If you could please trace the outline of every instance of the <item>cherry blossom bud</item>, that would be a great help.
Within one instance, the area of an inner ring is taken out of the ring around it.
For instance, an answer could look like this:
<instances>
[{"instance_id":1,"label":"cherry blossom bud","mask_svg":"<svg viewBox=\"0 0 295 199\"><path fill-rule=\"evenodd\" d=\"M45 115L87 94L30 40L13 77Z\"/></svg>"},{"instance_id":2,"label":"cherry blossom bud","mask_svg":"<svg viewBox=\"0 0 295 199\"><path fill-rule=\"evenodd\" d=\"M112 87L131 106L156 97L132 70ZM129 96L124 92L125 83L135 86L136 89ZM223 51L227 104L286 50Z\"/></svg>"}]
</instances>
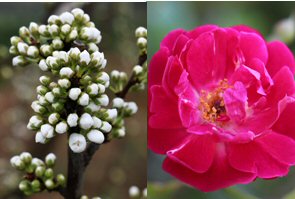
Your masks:
<instances>
[{"instance_id":1,"label":"cherry blossom bud","mask_svg":"<svg viewBox=\"0 0 295 199\"><path fill-rule=\"evenodd\" d=\"M46 57L47 57L52 54L53 49L52 48L50 45L45 44L41 46L40 49L41 54L42 54Z\"/></svg>"},{"instance_id":2,"label":"cherry blossom bud","mask_svg":"<svg viewBox=\"0 0 295 199\"><path fill-rule=\"evenodd\" d=\"M16 46L17 46L18 43L22 41L22 39L21 38L16 36L12 36L10 39L11 45Z\"/></svg>"},{"instance_id":3,"label":"cherry blossom bud","mask_svg":"<svg viewBox=\"0 0 295 199\"><path fill-rule=\"evenodd\" d=\"M43 113L47 110L42 106L40 105L38 101L33 101L31 105L31 108L37 113Z\"/></svg>"},{"instance_id":4,"label":"cherry blossom bud","mask_svg":"<svg viewBox=\"0 0 295 199\"><path fill-rule=\"evenodd\" d=\"M137 43L137 45L141 48L146 48L147 46L147 39L143 37L139 37L141 38L138 38Z\"/></svg>"},{"instance_id":5,"label":"cherry blossom bud","mask_svg":"<svg viewBox=\"0 0 295 199\"><path fill-rule=\"evenodd\" d=\"M126 112L127 111L131 113L129 114L135 114L137 112L138 108L138 107L135 102L129 102L125 103Z\"/></svg>"},{"instance_id":6,"label":"cherry blossom bud","mask_svg":"<svg viewBox=\"0 0 295 199\"><path fill-rule=\"evenodd\" d=\"M48 168L45 170L44 177L47 178L52 179L54 175L54 172L52 168Z\"/></svg>"},{"instance_id":7,"label":"cherry blossom bud","mask_svg":"<svg viewBox=\"0 0 295 199\"><path fill-rule=\"evenodd\" d=\"M93 121L93 127L98 129L99 128L102 126L102 121L98 118L94 116L92 117Z\"/></svg>"},{"instance_id":8,"label":"cherry blossom bud","mask_svg":"<svg viewBox=\"0 0 295 199\"><path fill-rule=\"evenodd\" d=\"M48 120L49 123L54 125L55 124L59 121L60 115L57 113L53 113L49 115Z\"/></svg>"},{"instance_id":9,"label":"cherry blossom bud","mask_svg":"<svg viewBox=\"0 0 295 199\"><path fill-rule=\"evenodd\" d=\"M50 56L48 58L47 56L46 63L49 67L53 69L57 69L59 67L58 60L56 57Z\"/></svg>"},{"instance_id":10,"label":"cherry blossom bud","mask_svg":"<svg viewBox=\"0 0 295 199\"><path fill-rule=\"evenodd\" d=\"M17 45L17 50L18 48L19 53L24 54L26 54L29 46L27 46L29 45L23 42L19 42Z\"/></svg>"},{"instance_id":11,"label":"cherry blossom bud","mask_svg":"<svg viewBox=\"0 0 295 199\"><path fill-rule=\"evenodd\" d=\"M40 178L43 177L43 176L45 172L45 167L43 166L37 166L35 170L35 175Z\"/></svg>"},{"instance_id":12,"label":"cherry blossom bud","mask_svg":"<svg viewBox=\"0 0 295 199\"><path fill-rule=\"evenodd\" d=\"M29 46L27 51L27 55L31 57L35 58L39 55L39 51L37 47L33 46Z\"/></svg>"},{"instance_id":13,"label":"cherry blossom bud","mask_svg":"<svg viewBox=\"0 0 295 199\"><path fill-rule=\"evenodd\" d=\"M98 46L94 43L88 43L88 50L90 53L97 52L99 50Z\"/></svg>"},{"instance_id":14,"label":"cherry blossom bud","mask_svg":"<svg viewBox=\"0 0 295 199\"><path fill-rule=\"evenodd\" d=\"M32 155L30 153L26 152L22 152L19 157L20 157L21 160L26 164L27 164L31 163L32 157Z\"/></svg>"},{"instance_id":15,"label":"cherry blossom bud","mask_svg":"<svg viewBox=\"0 0 295 199\"><path fill-rule=\"evenodd\" d=\"M98 76L97 81L100 83L104 84L106 88L107 87L108 87L110 79L109 75L105 72L101 72Z\"/></svg>"},{"instance_id":16,"label":"cherry blossom bud","mask_svg":"<svg viewBox=\"0 0 295 199\"><path fill-rule=\"evenodd\" d=\"M69 138L69 146L73 152L78 153L82 152L86 149L86 145L87 145L85 137L83 135L75 133L72 133Z\"/></svg>"},{"instance_id":17,"label":"cherry blossom bud","mask_svg":"<svg viewBox=\"0 0 295 199\"><path fill-rule=\"evenodd\" d=\"M66 122L65 121L61 121L63 122L60 122L56 125L55 130L57 133L62 134L67 132L68 128L68 126Z\"/></svg>"},{"instance_id":18,"label":"cherry blossom bud","mask_svg":"<svg viewBox=\"0 0 295 199\"><path fill-rule=\"evenodd\" d=\"M69 58L67 52L63 51L54 51L53 53L53 57L55 57L64 62L67 63Z\"/></svg>"},{"instance_id":19,"label":"cherry blossom bud","mask_svg":"<svg viewBox=\"0 0 295 199\"><path fill-rule=\"evenodd\" d=\"M25 64L26 62L24 58L25 57L19 56L17 56L13 58L12 62L13 66L21 66Z\"/></svg>"},{"instance_id":20,"label":"cherry blossom bud","mask_svg":"<svg viewBox=\"0 0 295 199\"><path fill-rule=\"evenodd\" d=\"M34 116L31 117L29 121L29 125L30 123L33 127L38 128L40 127L43 122L42 123L42 118L39 116L34 115Z\"/></svg>"},{"instance_id":21,"label":"cherry blossom bud","mask_svg":"<svg viewBox=\"0 0 295 199\"><path fill-rule=\"evenodd\" d=\"M61 32L65 35L69 34L71 30L71 26L69 24L65 24L61 26Z\"/></svg>"},{"instance_id":22,"label":"cherry blossom bud","mask_svg":"<svg viewBox=\"0 0 295 199\"><path fill-rule=\"evenodd\" d=\"M90 114L86 113L82 114L79 121L79 125L82 129L87 130L91 128L92 127L94 123L92 118Z\"/></svg>"},{"instance_id":23,"label":"cherry blossom bud","mask_svg":"<svg viewBox=\"0 0 295 199\"><path fill-rule=\"evenodd\" d=\"M44 166L44 162L41 160L37 158L33 158L32 160L32 164L36 166L36 167L39 166Z\"/></svg>"},{"instance_id":24,"label":"cherry blossom bud","mask_svg":"<svg viewBox=\"0 0 295 199\"><path fill-rule=\"evenodd\" d=\"M71 12L74 16L76 19L81 20L83 18L84 12L83 10L79 8L76 8L71 11Z\"/></svg>"},{"instance_id":25,"label":"cherry blossom bud","mask_svg":"<svg viewBox=\"0 0 295 199\"><path fill-rule=\"evenodd\" d=\"M111 73L111 78L116 79L118 79L120 76L120 72L117 70L113 70Z\"/></svg>"},{"instance_id":26,"label":"cherry blossom bud","mask_svg":"<svg viewBox=\"0 0 295 199\"><path fill-rule=\"evenodd\" d=\"M99 88L97 84L93 83L91 84L87 87L87 93L90 95L94 96L98 94L98 92Z\"/></svg>"},{"instance_id":27,"label":"cherry blossom bud","mask_svg":"<svg viewBox=\"0 0 295 199\"><path fill-rule=\"evenodd\" d=\"M60 102L57 102L52 104L52 109L53 107L54 111L59 112L64 109L64 104Z\"/></svg>"},{"instance_id":28,"label":"cherry blossom bud","mask_svg":"<svg viewBox=\"0 0 295 199\"><path fill-rule=\"evenodd\" d=\"M41 85L37 86L36 90L38 94L43 95L45 95L48 91L47 87L43 86L44 85Z\"/></svg>"},{"instance_id":29,"label":"cherry blossom bud","mask_svg":"<svg viewBox=\"0 0 295 199\"><path fill-rule=\"evenodd\" d=\"M136 186L131 186L129 189L129 196L132 197L138 197L140 195L140 191L138 187Z\"/></svg>"},{"instance_id":30,"label":"cherry blossom bud","mask_svg":"<svg viewBox=\"0 0 295 199\"><path fill-rule=\"evenodd\" d=\"M48 69L48 67L44 59L42 59L39 63L39 68L43 71L47 71Z\"/></svg>"},{"instance_id":31,"label":"cherry blossom bud","mask_svg":"<svg viewBox=\"0 0 295 199\"><path fill-rule=\"evenodd\" d=\"M93 129L95 130L91 130L87 133L87 137L89 141L99 144L102 144L103 143L105 139L103 133L98 130L97 130Z\"/></svg>"},{"instance_id":32,"label":"cherry blossom bud","mask_svg":"<svg viewBox=\"0 0 295 199\"><path fill-rule=\"evenodd\" d=\"M101 39L101 34L99 30L93 27L84 27L83 29L82 27L81 34L81 38L89 41L94 41L96 43L100 43Z\"/></svg>"},{"instance_id":33,"label":"cherry blossom bud","mask_svg":"<svg viewBox=\"0 0 295 199\"><path fill-rule=\"evenodd\" d=\"M35 192L40 192L41 188L41 184L39 180L37 179L33 180L31 183L32 191Z\"/></svg>"},{"instance_id":34,"label":"cherry blossom bud","mask_svg":"<svg viewBox=\"0 0 295 199\"><path fill-rule=\"evenodd\" d=\"M100 106L95 104L94 102L90 102L88 106L85 108L88 109L93 112L99 111L101 107Z\"/></svg>"},{"instance_id":35,"label":"cherry blossom bud","mask_svg":"<svg viewBox=\"0 0 295 199\"><path fill-rule=\"evenodd\" d=\"M80 59L80 64L83 65L88 65L89 64L91 59L89 54L85 49L81 54L80 52L79 59L80 57L79 61Z\"/></svg>"},{"instance_id":36,"label":"cherry blossom bud","mask_svg":"<svg viewBox=\"0 0 295 199\"><path fill-rule=\"evenodd\" d=\"M60 20L59 16L55 15L51 15L48 19L48 23L52 25L53 24L57 24L61 21Z\"/></svg>"},{"instance_id":37,"label":"cherry blossom bud","mask_svg":"<svg viewBox=\"0 0 295 199\"><path fill-rule=\"evenodd\" d=\"M80 88L71 88L69 91L69 98L75 101L76 100L77 100L82 91L81 90Z\"/></svg>"},{"instance_id":38,"label":"cherry blossom bud","mask_svg":"<svg viewBox=\"0 0 295 199\"><path fill-rule=\"evenodd\" d=\"M56 87L52 89L52 92L55 97L57 97L61 95L61 89L58 87Z\"/></svg>"},{"instance_id":39,"label":"cherry blossom bud","mask_svg":"<svg viewBox=\"0 0 295 199\"><path fill-rule=\"evenodd\" d=\"M79 48L75 47L76 48L71 48L69 52L70 57L74 59L75 60L77 60L81 52L80 52Z\"/></svg>"},{"instance_id":40,"label":"cherry blossom bud","mask_svg":"<svg viewBox=\"0 0 295 199\"><path fill-rule=\"evenodd\" d=\"M67 79L60 79L59 78L58 83L62 88L69 88L71 86L71 82Z\"/></svg>"},{"instance_id":41,"label":"cherry blossom bud","mask_svg":"<svg viewBox=\"0 0 295 199\"><path fill-rule=\"evenodd\" d=\"M36 143L40 143L44 144L46 141L46 137L43 136L41 132L37 132L35 136L35 141Z\"/></svg>"},{"instance_id":42,"label":"cherry blossom bud","mask_svg":"<svg viewBox=\"0 0 295 199\"><path fill-rule=\"evenodd\" d=\"M53 103L55 99L55 98L52 92L48 92L45 94L45 98L49 103Z\"/></svg>"},{"instance_id":43,"label":"cherry blossom bud","mask_svg":"<svg viewBox=\"0 0 295 199\"><path fill-rule=\"evenodd\" d=\"M19 189L24 192L27 191L31 190L30 189L30 182L27 180L22 180L19 184Z\"/></svg>"},{"instance_id":44,"label":"cherry blossom bud","mask_svg":"<svg viewBox=\"0 0 295 199\"><path fill-rule=\"evenodd\" d=\"M117 130L117 136L120 138L124 137L126 134L125 128L123 127Z\"/></svg>"},{"instance_id":45,"label":"cherry blossom bud","mask_svg":"<svg viewBox=\"0 0 295 199\"><path fill-rule=\"evenodd\" d=\"M89 95L85 93L82 93L78 100L78 104L80 104L82 106L87 106L89 103Z\"/></svg>"},{"instance_id":46,"label":"cherry blossom bud","mask_svg":"<svg viewBox=\"0 0 295 199\"><path fill-rule=\"evenodd\" d=\"M39 78L40 83L46 86L49 85L50 81L51 83L51 80L49 76L46 76L44 75Z\"/></svg>"},{"instance_id":47,"label":"cherry blossom bud","mask_svg":"<svg viewBox=\"0 0 295 199\"><path fill-rule=\"evenodd\" d=\"M117 98L119 97L113 99L113 107L118 108L122 108L124 105L124 100L121 98Z\"/></svg>"},{"instance_id":48,"label":"cherry blossom bud","mask_svg":"<svg viewBox=\"0 0 295 199\"><path fill-rule=\"evenodd\" d=\"M42 125L40 130L43 136L47 138L51 138L54 137L54 130L53 126L52 126L49 124L44 124Z\"/></svg>"},{"instance_id":49,"label":"cherry blossom bud","mask_svg":"<svg viewBox=\"0 0 295 199\"><path fill-rule=\"evenodd\" d=\"M47 179L44 184L45 184L46 188L50 190L50 189L54 189L55 185L52 179Z\"/></svg>"},{"instance_id":50,"label":"cherry blossom bud","mask_svg":"<svg viewBox=\"0 0 295 199\"><path fill-rule=\"evenodd\" d=\"M135 75L138 75L142 73L143 69L140 65L136 65L135 67L134 65L133 71Z\"/></svg>"},{"instance_id":51,"label":"cherry blossom bud","mask_svg":"<svg viewBox=\"0 0 295 199\"><path fill-rule=\"evenodd\" d=\"M107 119L110 120L114 120L117 116L117 109L108 109L106 113L107 115Z\"/></svg>"},{"instance_id":52,"label":"cherry blossom bud","mask_svg":"<svg viewBox=\"0 0 295 199\"><path fill-rule=\"evenodd\" d=\"M22 26L19 30L19 34L21 38L25 38L30 37L30 32L28 28L24 26Z\"/></svg>"},{"instance_id":53,"label":"cherry blossom bud","mask_svg":"<svg viewBox=\"0 0 295 199\"><path fill-rule=\"evenodd\" d=\"M100 94L101 94L105 92L105 86L101 84L97 84L98 88L99 95Z\"/></svg>"},{"instance_id":54,"label":"cherry blossom bud","mask_svg":"<svg viewBox=\"0 0 295 199\"><path fill-rule=\"evenodd\" d=\"M77 114L75 113L71 113L73 114L69 114L67 118L67 122L70 127L74 127L78 125L78 120L79 118Z\"/></svg>"},{"instance_id":55,"label":"cherry blossom bud","mask_svg":"<svg viewBox=\"0 0 295 199\"><path fill-rule=\"evenodd\" d=\"M75 40L77 38L78 34L77 30L73 29L68 36L68 39L71 40Z\"/></svg>"},{"instance_id":56,"label":"cherry blossom bud","mask_svg":"<svg viewBox=\"0 0 295 199\"><path fill-rule=\"evenodd\" d=\"M49 33L53 36L57 36L59 32L59 27L57 25L53 24L54 25L49 25L48 28Z\"/></svg>"},{"instance_id":57,"label":"cherry blossom bud","mask_svg":"<svg viewBox=\"0 0 295 199\"><path fill-rule=\"evenodd\" d=\"M60 15L60 19L64 25L66 23L71 25L72 24L74 20L74 16L70 13L69 12L65 12Z\"/></svg>"},{"instance_id":58,"label":"cherry blossom bud","mask_svg":"<svg viewBox=\"0 0 295 199\"><path fill-rule=\"evenodd\" d=\"M55 154L51 153L49 153L45 158L45 162L47 166L51 167L54 166L56 159L56 158Z\"/></svg>"},{"instance_id":59,"label":"cherry blossom bud","mask_svg":"<svg viewBox=\"0 0 295 199\"><path fill-rule=\"evenodd\" d=\"M140 37L147 37L147 29L143 27L138 27L135 31L135 36L139 38Z\"/></svg>"},{"instance_id":60,"label":"cherry blossom bud","mask_svg":"<svg viewBox=\"0 0 295 199\"><path fill-rule=\"evenodd\" d=\"M66 183L66 179L64 175L60 174L59 173L56 177L57 183L63 187L64 187Z\"/></svg>"},{"instance_id":61,"label":"cherry blossom bud","mask_svg":"<svg viewBox=\"0 0 295 199\"><path fill-rule=\"evenodd\" d=\"M100 128L103 132L108 133L112 130L112 127L108 122L104 121L103 120L102 125Z\"/></svg>"},{"instance_id":62,"label":"cherry blossom bud","mask_svg":"<svg viewBox=\"0 0 295 199\"><path fill-rule=\"evenodd\" d=\"M84 14L83 17L83 22L86 23L90 21L90 16L88 14Z\"/></svg>"},{"instance_id":63,"label":"cherry blossom bud","mask_svg":"<svg viewBox=\"0 0 295 199\"><path fill-rule=\"evenodd\" d=\"M74 75L74 71L69 67L63 67L60 71L60 73L59 73L61 77L64 77L69 78L73 76Z\"/></svg>"},{"instance_id":64,"label":"cherry blossom bud","mask_svg":"<svg viewBox=\"0 0 295 199\"><path fill-rule=\"evenodd\" d=\"M109 99L107 95L105 94L101 95L98 99L97 97L97 100L101 106L107 106L109 103Z\"/></svg>"},{"instance_id":65,"label":"cherry blossom bud","mask_svg":"<svg viewBox=\"0 0 295 199\"><path fill-rule=\"evenodd\" d=\"M47 36L49 34L48 27L45 25L40 25L38 29L39 33L44 36Z\"/></svg>"},{"instance_id":66,"label":"cherry blossom bud","mask_svg":"<svg viewBox=\"0 0 295 199\"><path fill-rule=\"evenodd\" d=\"M62 40L61 40L57 38L58 39L53 39L52 42L52 47L55 49L62 49L64 45L63 44Z\"/></svg>"}]
</instances>

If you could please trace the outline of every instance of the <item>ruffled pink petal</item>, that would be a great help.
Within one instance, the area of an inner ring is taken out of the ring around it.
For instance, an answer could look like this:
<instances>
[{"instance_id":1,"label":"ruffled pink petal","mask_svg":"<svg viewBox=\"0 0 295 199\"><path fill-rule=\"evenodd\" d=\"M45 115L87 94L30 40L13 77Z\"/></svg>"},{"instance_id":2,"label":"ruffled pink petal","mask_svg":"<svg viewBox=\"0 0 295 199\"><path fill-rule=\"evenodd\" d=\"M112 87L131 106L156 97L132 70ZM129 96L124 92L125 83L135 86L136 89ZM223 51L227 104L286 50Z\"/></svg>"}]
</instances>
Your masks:
<instances>
[{"instance_id":1,"label":"ruffled pink petal","mask_svg":"<svg viewBox=\"0 0 295 199\"><path fill-rule=\"evenodd\" d=\"M272 128L274 131L284 135L288 136L293 139L295 139L295 124L294 120L295 106L295 102L291 103L289 103L280 115L279 119L276 122ZM285 148L289 150L287 147Z\"/></svg>"},{"instance_id":2,"label":"ruffled pink petal","mask_svg":"<svg viewBox=\"0 0 295 199\"><path fill-rule=\"evenodd\" d=\"M162 81L163 76L167 62L169 54L169 50L166 48L160 48L160 49L152 58L149 64L148 83L148 87L150 87L153 85L160 85Z\"/></svg>"},{"instance_id":3,"label":"ruffled pink petal","mask_svg":"<svg viewBox=\"0 0 295 199\"><path fill-rule=\"evenodd\" d=\"M184 142L189 135L186 131L185 129L159 129L151 128L149 125L148 132L148 148L155 152L161 154L166 154L168 150L169 151L176 148L177 147L183 142Z\"/></svg>"},{"instance_id":4,"label":"ruffled pink petal","mask_svg":"<svg viewBox=\"0 0 295 199\"><path fill-rule=\"evenodd\" d=\"M262 135L258 137L252 142L247 143L243 144L230 144L228 148L229 156L229 161L232 166L237 169L245 172L249 172L256 173L257 177L264 178L272 178L284 176L288 173L289 169L289 165L279 160L276 156L280 154L280 155L284 156L289 153L293 156L294 151L290 152L286 152L280 151L281 147L277 146L283 144L286 139L278 140L276 143L272 142L276 145L270 152L269 149L270 143L261 144L262 142L266 142L269 140L273 141L273 139L278 138L275 134L269 133L269 135ZM271 136L275 136L272 139ZM269 136L265 138L264 136Z\"/></svg>"},{"instance_id":5,"label":"ruffled pink petal","mask_svg":"<svg viewBox=\"0 0 295 199\"><path fill-rule=\"evenodd\" d=\"M178 29L174 30L168 33L162 41L160 45L161 48L164 47L168 48L171 52L172 51L175 44L175 43L180 35L185 33L186 31L182 29Z\"/></svg>"},{"instance_id":6,"label":"ruffled pink petal","mask_svg":"<svg viewBox=\"0 0 295 199\"><path fill-rule=\"evenodd\" d=\"M178 106L177 103L178 103L176 97L174 98L168 95L167 94L164 89L160 86L154 86L150 89L151 95L151 102L149 110L150 110L149 119L149 125L153 128L182 128L182 122L179 116Z\"/></svg>"},{"instance_id":7,"label":"ruffled pink petal","mask_svg":"<svg viewBox=\"0 0 295 199\"><path fill-rule=\"evenodd\" d=\"M254 33L259 35L263 38L262 34L257 30L245 25L238 25L230 27L240 32L243 32Z\"/></svg>"},{"instance_id":8,"label":"ruffled pink petal","mask_svg":"<svg viewBox=\"0 0 295 199\"><path fill-rule=\"evenodd\" d=\"M198 136L192 135L185 142L177 148L169 151L168 150L167 156L175 161L176 161L195 172L200 173L202 173L207 172L213 162L214 157L216 149L215 146L215 142L213 138L209 135Z\"/></svg>"},{"instance_id":9,"label":"ruffled pink petal","mask_svg":"<svg viewBox=\"0 0 295 199\"><path fill-rule=\"evenodd\" d=\"M283 43L279 41L274 41L267 44L268 52L269 56L267 64L267 69L271 76L273 76L284 66L290 67L289 68L293 75L295 71L295 62L294 57L292 53L287 46Z\"/></svg>"},{"instance_id":10,"label":"ruffled pink petal","mask_svg":"<svg viewBox=\"0 0 295 199\"><path fill-rule=\"evenodd\" d=\"M217 25L202 25L204 26L200 26L196 28L193 30L189 31L186 33L185 34L190 38L194 39L198 37L203 33L209 32L210 30L210 32L215 30L219 28Z\"/></svg>"},{"instance_id":11,"label":"ruffled pink petal","mask_svg":"<svg viewBox=\"0 0 295 199\"><path fill-rule=\"evenodd\" d=\"M266 64L268 57L268 53L266 44L262 37L254 33L240 32L240 47L242 51L243 55L245 59L245 65L248 65L252 59L256 58L260 60L265 64Z\"/></svg>"},{"instance_id":12,"label":"ruffled pink petal","mask_svg":"<svg viewBox=\"0 0 295 199\"><path fill-rule=\"evenodd\" d=\"M236 83L235 81L234 87L228 89L224 92L223 97L224 100L227 113L227 114L230 118L232 120L238 124L243 122L246 116L246 109L247 97L247 93L246 89L242 83L237 81Z\"/></svg>"},{"instance_id":13,"label":"ruffled pink petal","mask_svg":"<svg viewBox=\"0 0 295 199\"><path fill-rule=\"evenodd\" d=\"M256 177L254 173L244 172L237 170L231 166L228 162L227 156L219 155L216 153L214 160L210 168L207 172L203 173L199 173L195 172L189 168L170 158L166 158L163 164L163 169L172 175L186 183L202 191L206 192L213 191L237 184L244 184L252 182Z\"/></svg>"},{"instance_id":14,"label":"ruffled pink petal","mask_svg":"<svg viewBox=\"0 0 295 199\"><path fill-rule=\"evenodd\" d=\"M173 49L172 54L179 57L179 56L183 50L183 49L187 43L190 39L190 38L183 34L181 34L177 39L174 45Z\"/></svg>"}]
</instances>

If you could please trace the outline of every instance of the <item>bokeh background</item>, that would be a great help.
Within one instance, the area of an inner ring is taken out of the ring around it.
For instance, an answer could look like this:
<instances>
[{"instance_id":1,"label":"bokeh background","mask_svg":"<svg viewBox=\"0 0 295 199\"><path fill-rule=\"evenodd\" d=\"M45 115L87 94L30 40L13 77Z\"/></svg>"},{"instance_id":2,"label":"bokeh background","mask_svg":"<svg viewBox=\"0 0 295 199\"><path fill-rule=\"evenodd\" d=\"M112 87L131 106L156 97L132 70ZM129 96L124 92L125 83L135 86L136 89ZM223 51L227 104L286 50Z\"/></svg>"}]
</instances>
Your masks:
<instances>
[{"instance_id":1,"label":"bokeh background","mask_svg":"<svg viewBox=\"0 0 295 199\"><path fill-rule=\"evenodd\" d=\"M257 29L264 35L267 40L279 39L287 43L294 53L295 45L294 39L295 35L295 2L202 2L198 2L148 2L148 11L149 53L148 60L150 60L153 54L159 49L159 45L164 36L173 29L182 28L189 30L204 24L216 24L224 27L241 24L247 25ZM291 167L291 171L287 177L271 180L261 180L259 179L252 183L247 185L239 185L226 189L210 193L204 193L189 187L174 179L167 174L160 168L164 157L157 155L148 150L148 190L149 198L154 199L177 199L181 198L186 199L295 199L295 169Z\"/></svg>"},{"instance_id":2,"label":"bokeh background","mask_svg":"<svg viewBox=\"0 0 295 199\"><path fill-rule=\"evenodd\" d=\"M8 55L8 50L11 36L18 35L18 29L22 26L28 26L30 22L45 23L51 14L60 14L65 11L69 11L73 8L80 7L88 14L101 32L103 39L99 45L100 51L104 52L105 56L108 60L107 71L115 70L126 71L129 75L137 61L138 52L134 31L139 26L146 26L146 3L77 3L0 3L0 199L20 199L24 198L18 189L18 183L20 179L20 173L10 167L9 162L10 157L25 151L31 152L35 156L43 159L48 152L56 152L58 159L55 171L66 173L67 155L66 149L67 147L66 136L58 136L46 145L37 144L33 141L35 133L26 129L27 122L33 113L29 105L36 97L35 89L41 72L37 66L33 65L22 68L11 67L11 61L12 57ZM123 139L115 140L101 147L95 155L86 173L85 188L86 194L90 196L99 196L103 198L123 199L128 198L128 190L131 185L137 185L142 189L146 187L146 161L147 157L146 148L146 92L130 93L126 99L138 102L139 111L133 118L127 119L127 136ZM58 193L42 193L26 198L37 199L62 199Z\"/></svg>"}]
</instances>

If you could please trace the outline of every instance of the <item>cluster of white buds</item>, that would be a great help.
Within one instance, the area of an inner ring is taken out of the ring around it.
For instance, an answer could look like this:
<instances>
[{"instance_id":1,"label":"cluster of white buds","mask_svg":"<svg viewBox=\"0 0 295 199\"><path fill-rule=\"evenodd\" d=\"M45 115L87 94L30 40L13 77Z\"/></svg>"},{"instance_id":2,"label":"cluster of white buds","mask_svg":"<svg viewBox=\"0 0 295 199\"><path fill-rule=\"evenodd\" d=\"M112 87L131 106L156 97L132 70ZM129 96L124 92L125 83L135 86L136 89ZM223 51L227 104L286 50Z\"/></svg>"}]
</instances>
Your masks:
<instances>
[{"instance_id":1,"label":"cluster of white buds","mask_svg":"<svg viewBox=\"0 0 295 199\"><path fill-rule=\"evenodd\" d=\"M19 36L15 36L11 37L11 42L10 53L14 55L13 61L13 65L25 65L29 63L38 63L42 59L51 55L54 51L63 49L64 47L73 44L82 45L90 52L94 52L99 50L97 44L100 43L102 37L100 31L95 27L94 23L90 21L89 15L84 13L84 11L78 8L74 8L71 12L64 12L59 16L55 15L51 15L48 19L48 24L44 25L45 24L40 25L34 22L30 23L29 27L24 27L24 26L19 29Z\"/></svg>"},{"instance_id":2,"label":"cluster of white buds","mask_svg":"<svg viewBox=\"0 0 295 199\"><path fill-rule=\"evenodd\" d=\"M12 166L17 169L25 173L23 179L19 184L19 189L26 195L32 195L33 193L37 193L46 190L50 191L55 189L64 187L66 184L66 180L65 176L61 174L55 175L53 170L56 160L56 156L52 153L48 154L45 159L45 162L37 158L33 158L31 154L27 152L24 152L19 155L12 157L10 161Z\"/></svg>"},{"instance_id":3,"label":"cluster of white buds","mask_svg":"<svg viewBox=\"0 0 295 199\"><path fill-rule=\"evenodd\" d=\"M147 29L143 27L138 27L135 31L135 35L137 39L137 44L140 49L141 54L147 54Z\"/></svg>"},{"instance_id":4,"label":"cluster of white buds","mask_svg":"<svg viewBox=\"0 0 295 199\"><path fill-rule=\"evenodd\" d=\"M130 198L135 199L143 199L147 198L147 188L144 188L141 192L140 189L136 186L131 186L129 189L129 194Z\"/></svg>"}]
</instances>

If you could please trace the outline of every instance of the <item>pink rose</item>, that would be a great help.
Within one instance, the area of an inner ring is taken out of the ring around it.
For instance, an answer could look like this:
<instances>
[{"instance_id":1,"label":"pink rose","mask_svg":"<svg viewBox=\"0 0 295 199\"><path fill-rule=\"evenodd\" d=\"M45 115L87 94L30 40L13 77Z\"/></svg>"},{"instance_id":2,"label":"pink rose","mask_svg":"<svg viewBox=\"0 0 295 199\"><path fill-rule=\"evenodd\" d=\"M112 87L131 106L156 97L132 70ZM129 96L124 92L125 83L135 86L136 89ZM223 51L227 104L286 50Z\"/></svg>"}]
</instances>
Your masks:
<instances>
[{"instance_id":1,"label":"pink rose","mask_svg":"<svg viewBox=\"0 0 295 199\"><path fill-rule=\"evenodd\" d=\"M295 165L295 101L294 94L295 90L294 79L295 64L293 55L286 45L279 41L275 41L267 43L258 31L245 26L237 26L224 29L214 25L205 25L189 31L179 29L171 32L164 38L160 46L160 50L153 56L149 67L149 122L148 145L154 152L167 155L163 165L164 170L182 181L203 191L213 191L233 185L250 183L257 178L269 179L287 175L290 166Z\"/></svg>"}]
</instances>

